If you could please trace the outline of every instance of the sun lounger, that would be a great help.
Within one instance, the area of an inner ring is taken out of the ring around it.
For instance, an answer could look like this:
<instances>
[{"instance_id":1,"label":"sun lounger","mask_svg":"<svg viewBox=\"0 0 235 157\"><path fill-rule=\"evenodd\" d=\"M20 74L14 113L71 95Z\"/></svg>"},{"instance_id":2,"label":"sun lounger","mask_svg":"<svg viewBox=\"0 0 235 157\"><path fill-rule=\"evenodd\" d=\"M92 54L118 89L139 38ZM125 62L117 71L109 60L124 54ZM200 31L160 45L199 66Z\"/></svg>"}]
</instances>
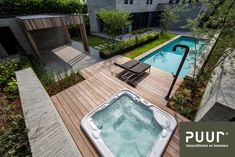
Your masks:
<instances>
[{"instance_id":1,"label":"sun lounger","mask_svg":"<svg viewBox=\"0 0 235 157\"><path fill-rule=\"evenodd\" d=\"M115 65L122 68L127 70L135 66L140 63L139 61L132 59L134 60L131 60L123 64L114 63Z\"/></svg>"},{"instance_id":2,"label":"sun lounger","mask_svg":"<svg viewBox=\"0 0 235 157\"><path fill-rule=\"evenodd\" d=\"M117 66L127 71L123 76L122 74L122 78L126 81L124 82L131 82L136 79L140 76L147 70L149 69L149 73L150 71L151 65L137 61L138 60L131 60L123 64L113 63Z\"/></svg>"},{"instance_id":3,"label":"sun lounger","mask_svg":"<svg viewBox=\"0 0 235 157\"><path fill-rule=\"evenodd\" d=\"M119 68L120 68L127 70L131 68L140 63L138 60L135 60L133 59L123 64L115 63L113 64L116 65L118 67L118 68L117 68L111 72L112 76L114 72L115 71Z\"/></svg>"}]
</instances>

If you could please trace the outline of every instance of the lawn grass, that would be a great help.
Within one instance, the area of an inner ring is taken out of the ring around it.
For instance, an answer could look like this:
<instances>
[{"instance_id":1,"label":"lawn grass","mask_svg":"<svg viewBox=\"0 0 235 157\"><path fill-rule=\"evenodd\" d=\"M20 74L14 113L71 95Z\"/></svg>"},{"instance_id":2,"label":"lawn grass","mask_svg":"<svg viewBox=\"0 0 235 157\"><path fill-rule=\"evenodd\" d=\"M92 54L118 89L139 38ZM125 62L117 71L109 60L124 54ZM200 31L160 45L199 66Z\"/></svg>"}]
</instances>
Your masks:
<instances>
[{"instance_id":1,"label":"lawn grass","mask_svg":"<svg viewBox=\"0 0 235 157\"><path fill-rule=\"evenodd\" d=\"M146 52L151 49L152 49L157 46L176 36L178 34L165 33L167 34L161 35L160 35L159 39L157 39L147 44L140 47L134 49L123 54L123 56L127 57L132 59Z\"/></svg>"},{"instance_id":2,"label":"lawn grass","mask_svg":"<svg viewBox=\"0 0 235 157\"><path fill-rule=\"evenodd\" d=\"M89 34L91 35L88 35L88 42L89 46L94 47L99 45L103 45L103 44L107 43L107 39L99 36L93 35ZM81 42L81 40L82 42L81 37L77 37L73 38L73 39Z\"/></svg>"}]
</instances>

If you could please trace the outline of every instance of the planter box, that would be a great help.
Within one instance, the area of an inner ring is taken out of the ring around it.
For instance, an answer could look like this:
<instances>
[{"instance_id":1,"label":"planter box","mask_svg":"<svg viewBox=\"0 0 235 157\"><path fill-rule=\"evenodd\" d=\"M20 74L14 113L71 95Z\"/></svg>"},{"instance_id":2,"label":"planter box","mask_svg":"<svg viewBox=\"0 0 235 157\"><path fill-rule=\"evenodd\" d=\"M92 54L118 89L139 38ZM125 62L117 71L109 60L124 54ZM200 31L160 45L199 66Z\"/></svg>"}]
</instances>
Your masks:
<instances>
[{"instance_id":1,"label":"planter box","mask_svg":"<svg viewBox=\"0 0 235 157\"><path fill-rule=\"evenodd\" d=\"M138 47L142 46L146 44L159 38L159 36L155 36L155 37L142 42L140 42L136 44L121 50L115 51L108 54L103 53L99 52L101 58L103 59L107 59L112 57L116 55L124 54L124 53L134 49Z\"/></svg>"}]
</instances>

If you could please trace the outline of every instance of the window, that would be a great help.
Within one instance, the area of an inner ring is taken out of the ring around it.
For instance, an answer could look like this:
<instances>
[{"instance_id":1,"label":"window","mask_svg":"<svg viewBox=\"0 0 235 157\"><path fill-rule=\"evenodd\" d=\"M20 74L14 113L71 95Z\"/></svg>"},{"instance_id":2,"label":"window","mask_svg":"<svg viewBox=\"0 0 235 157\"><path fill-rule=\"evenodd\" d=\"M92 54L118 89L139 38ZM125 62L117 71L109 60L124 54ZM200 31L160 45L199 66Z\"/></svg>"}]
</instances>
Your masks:
<instances>
[{"instance_id":1,"label":"window","mask_svg":"<svg viewBox=\"0 0 235 157\"><path fill-rule=\"evenodd\" d=\"M130 0L130 4L133 4L133 0Z\"/></svg>"},{"instance_id":2,"label":"window","mask_svg":"<svg viewBox=\"0 0 235 157\"><path fill-rule=\"evenodd\" d=\"M152 4L152 1L154 0L147 0L146 3L147 4Z\"/></svg>"},{"instance_id":3,"label":"window","mask_svg":"<svg viewBox=\"0 0 235 157\"><path fill-rule=\"evenodd\" d=\"M124 0L124 4L128 4L128 0Z\"/></svg>"}]
</instances>

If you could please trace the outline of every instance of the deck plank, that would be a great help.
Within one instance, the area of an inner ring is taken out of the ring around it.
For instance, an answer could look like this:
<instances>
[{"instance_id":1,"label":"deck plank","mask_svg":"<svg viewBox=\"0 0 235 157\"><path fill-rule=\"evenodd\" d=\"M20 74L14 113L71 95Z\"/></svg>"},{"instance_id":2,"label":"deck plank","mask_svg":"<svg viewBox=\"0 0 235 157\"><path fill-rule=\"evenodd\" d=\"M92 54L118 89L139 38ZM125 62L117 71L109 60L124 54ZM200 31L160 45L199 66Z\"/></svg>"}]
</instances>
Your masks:
<instances>
[{"instance_id":1,"label":"deck plank","mask_svg":"<svg viewBox=\"0 0 235 157\"><path fill-rule=\"evenodd\" d=\"M83 81L51 97L52 100L55 106L78 147L84 157L91 157L100 156L100 155L95 148L84 132L80 127L82 117L95 108L100 105L111 96L117 92L122 89L129 89L137 94L141 96L153 104L164 110L172 115L176 118L178 123L182 121L189 121L188 119L166 107L167 101L163 98L167 93L171 83L173 79L172 75L158 69L152 67L150 74L143 78L139 80L137 86L134 88L115 77L111 75L111 71L116 68L113 64L114 61L119 63L123 63L129 60L129 59L125 57L117 56L116 58L103 61L80 71L86 79ZM179 132L177 127L166 148L163 154L164 157L172 157L179 156ZM173 90L173 94L179 86L182 81L183 80L179 78Z\"/></svg>"}]
</instances>

